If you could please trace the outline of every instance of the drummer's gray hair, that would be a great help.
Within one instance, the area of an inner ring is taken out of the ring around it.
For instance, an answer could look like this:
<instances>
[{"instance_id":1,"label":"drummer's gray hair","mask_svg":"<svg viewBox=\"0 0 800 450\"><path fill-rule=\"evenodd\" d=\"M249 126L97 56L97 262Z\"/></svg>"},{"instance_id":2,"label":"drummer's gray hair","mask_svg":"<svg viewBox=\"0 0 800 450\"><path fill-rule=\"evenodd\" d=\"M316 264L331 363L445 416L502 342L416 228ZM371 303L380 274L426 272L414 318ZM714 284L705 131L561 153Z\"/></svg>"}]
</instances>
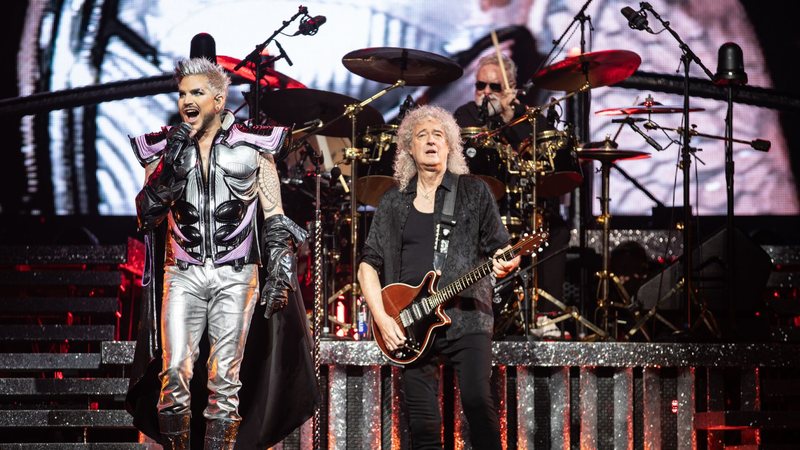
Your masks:
<instances>
[{"instance_id":1,"label":"drummer's gray hair","mask_svg":"<svg viewBox=\"0 0 800 450\"><path fill-rule=\"evenodd\" d=\"M501 53L503 63L510 87L516 87L517 71L516 65L512 59L506 55ZM485 65L495 65L500 66L499 59L496 53L492 53L479 59L477 66L477 72Z\"/></svg>"},{"instance_id":2,"label":"drummer's gray hair","mask_svg":"<svg viewBox=\"0 0 800 450\"><path fill-rule=\"evenodd\" d=\"M425 119L432 119L442 124L449 150L447 165L447 170L456 174L468 174L469 170L463 152L463 148L461 140L460 129L453 117L449 112L439 106L426 105L407 112L398 129L398 149L396 158L393 165L395 178L398 182L401 191L405 191L410 181L417 173L417 168L411 153L414 128Z\"/></svg>"},{"instance_id":3,"label":"drummer's gray hair","mask_svg":"<svg viewBox=\"0 0 800 450\"><path fill-rule=\"evenodd\" d=\"M203 75L207 77L211 88L215 94L221 94L227 96L227 91L231 81L229 77L223 68L217 64L203 57L198 57L194 58L180 60L176 65L174 75L175 81L179 84L184 77L195 75Z\"/></svg>"}]
</instances>

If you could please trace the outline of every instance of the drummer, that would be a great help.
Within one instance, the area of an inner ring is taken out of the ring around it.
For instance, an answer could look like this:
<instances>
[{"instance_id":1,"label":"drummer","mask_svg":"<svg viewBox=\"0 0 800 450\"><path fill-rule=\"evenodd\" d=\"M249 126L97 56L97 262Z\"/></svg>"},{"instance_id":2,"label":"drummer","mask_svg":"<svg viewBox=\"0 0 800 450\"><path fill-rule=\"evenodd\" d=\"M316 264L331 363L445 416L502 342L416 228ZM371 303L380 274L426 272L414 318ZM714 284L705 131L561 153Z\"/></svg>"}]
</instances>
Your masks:
<instances>
[{"instance_id":1,"label":"drummer","mask_svg":"<svg viewBox=\"0 0 800 450\"><path fill-rule=\"evenodd\" d=\"M495 129L525 114L527 108L517 100L516 77L516 64L506 55L500 54L508 83L508 90L504 86L503 74L497 53L482 57L479 61L476 75L474 100L459 107L453 114L460 128L473 127L481 127ZM566 253L559 251L567 245L569 240L569 229L559 210L560 206L558 199L540 199L538 204L544 220L544 225L550 232L550 245L541 256L545 258L552 253L557 253L538 266L538 286L555 297L563 300L563 284L565 279ZM538 327L538 323L546 321L549 315L553 315L559 311L554 305L540 299L536 307L537 316L533 334L543 338L561 338L561 332L552 324L544 328ZM505 141L518 151L525 139L531 137L532 127L529 121L525 120L501 133ZM536 133L554 129L554 125L545 121L544 117L538 115L536 123Z\"/></svg>"},{"instance_id":2,"label":"drummer","mask_svg":"<svg viewBox=\"0 0 800 450\"><path fill-rule=\"evenodd\" d=\"M456 121L461 128L472 127L484 127L490 129L495 129L523 115L526 111L525 106L518 101L516 85L516 64L507 56L501 53L502 61L508 83L508 89L505 88L500 61L496 53L482 57L478 62L475 85L474 100L467 103L457 108L454 114ZM531 126L529 121L524 121L501 133L513 148L518 149L520 144L527 138L531 137ZM537 118L537 133L552 128L540 114Z\"/></svg>"}]
</instances>

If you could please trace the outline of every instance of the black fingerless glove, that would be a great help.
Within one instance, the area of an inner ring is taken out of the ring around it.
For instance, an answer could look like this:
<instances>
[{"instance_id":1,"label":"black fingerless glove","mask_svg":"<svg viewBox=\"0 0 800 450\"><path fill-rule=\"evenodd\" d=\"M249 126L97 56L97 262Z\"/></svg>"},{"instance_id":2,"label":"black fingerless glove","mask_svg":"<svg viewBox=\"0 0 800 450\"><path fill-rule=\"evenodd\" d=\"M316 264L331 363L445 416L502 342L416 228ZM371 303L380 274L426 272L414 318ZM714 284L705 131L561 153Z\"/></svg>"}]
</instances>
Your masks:
<instances>
[{"instance_id":1,"label":"black fingerless glove","mask_svg":"<svg viewBox=\"0 0 800 450\"><path fill-rule=\"evenodd\" d=\"M269 216L265 221L262 231L263 252L266 263L266 279L263 284L260 299L260 305L266 305L265 317L269 318L274 313L284 308L288 303L289 292L295 291L297 287L297 267L296 250L305 241L307 234L301 227L284 215Z\"/></svg>"}]
</instances>

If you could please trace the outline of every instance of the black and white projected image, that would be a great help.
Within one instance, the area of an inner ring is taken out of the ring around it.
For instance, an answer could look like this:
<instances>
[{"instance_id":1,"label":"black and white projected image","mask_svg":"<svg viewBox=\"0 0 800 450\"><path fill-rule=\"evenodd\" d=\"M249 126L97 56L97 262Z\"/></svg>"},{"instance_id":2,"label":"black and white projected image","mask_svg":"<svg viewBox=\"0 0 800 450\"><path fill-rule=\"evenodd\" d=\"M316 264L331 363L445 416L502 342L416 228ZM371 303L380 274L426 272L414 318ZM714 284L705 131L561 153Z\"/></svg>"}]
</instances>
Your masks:
<instances>
[{"instance_id":1,"label":"black and white projected image","mask_svg":"<svg viewBox=\"0 0 800 450\"><path fill-rule=\"evenodd\" d=\"M500 45L524 66L536 67L585 2L576 0L442 0L437 2L329 0L306 3L310 16L323 15L328 19L315 36L285 36L296 32L296 22L276 37L294 64L281 59L274 68L311 88L366 99L385 86L350 73L340 61L347 52L368 47L404 47L464 59L465 75L444 87L405 87L392 92L374 104L387 120L393 118L407 95L452 109L472 98L475 64L479 56L493 51L491 46L477 52L474 46L492 30L515 26L528 32L534 45L523 52L508 39ZM17 73L21 92L29 92L44 73L52 91L170 73L177 59L188 56L190 39L202 31L215 37L217 54L241 59L298 10L298 3L287 1L120 0L103 2L59 2L60 9L47 8L44 2L31 1L19 50ZM95 107L52 111L47 122L49 143L24 137L20 152L29 154L42 145L49 149L51 168L45 172L29 164L27 172L32 178L49 176L27 185L27 197L44 196L32 190L49 188L55 214L134 215L133 199L140 188L144 173L130 150L126 136L157 130L171 119L175 106L174 93L103 102ZM767 139L773 144L769 152L758 152L743 144L734 144L736 213L744 215L793 215L800 211L786 140L775 110L737 103L734 108L734 136L740 140ZM759 41L742 5L736 0L705 2L658 0L650 2L713 73L719 45L734 41L742 46L749 85L770 88L772 83ZM629 50L641 55L641 71L676 76L683 74L679 44L666 32L654 35L629 28L619 9L637 4L611 0L594 0L585 11L591 20L585 28L586 51ZM657 152L628 127L622 127L616 140L620 148L651 152L650 159L623 162L625 170L663 204L682 206L682 175L676 167L681 147L656 131L649 134L667 149ZM724 215L726 208L723 142L699 137L691 141L700 150L692 171L692 200L696 215ZM620 126L593 112L643 103L648 96L665 105L682 106L681 95L604 86L591 90L590 141L616 136ZM621 174L611 171L611 213L618 215L648 215L655 203ZM726 102L693 97L690 105L704 110L690 114L691 125L700 133L723 136ZM580 49L581 29L573 26L549 65ZM249 114L244 97L248 84L232 87L228 107L245 119ZM666 128L682 127L680 114L653 116L653 121ZM565 93L537 90L529 98L542 102ZM35 121L22 119L22 136L33 136ZM96 34L113 26L123 26L127 33L111 33L103 40ZM87 124L93 124L94 142L82 141ZM700 79L708 78L694 63L690 75ZM38 49L50 58L25 57ZM92 169L84 164L87 152L92 152ZM657 31L662 27L650 16L650 26ZM599 191L599 177L595 177L595 192ZM267 50L278 53L273 44Z\"/></svg>"}]
</instances>

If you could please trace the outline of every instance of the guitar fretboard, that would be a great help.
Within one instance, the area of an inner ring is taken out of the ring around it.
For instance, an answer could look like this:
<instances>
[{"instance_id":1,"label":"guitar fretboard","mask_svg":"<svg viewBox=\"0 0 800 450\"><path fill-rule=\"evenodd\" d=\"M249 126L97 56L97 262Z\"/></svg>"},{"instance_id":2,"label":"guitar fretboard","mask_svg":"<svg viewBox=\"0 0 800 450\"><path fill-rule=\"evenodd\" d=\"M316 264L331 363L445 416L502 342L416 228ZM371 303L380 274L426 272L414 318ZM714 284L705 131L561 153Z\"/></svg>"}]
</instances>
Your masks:
<instances>
[{"instance_id":1,"label":"guitar fretboard","mask_svg":"<svg viewBox=\"0 0 800 450\"><path fill-rule=\"evenodd\" d=\"M490 260L466 273L451 283L446 287L437 291L436 293L423 300L427 309L432 309L441 305L460 292L466 289L492 272L493 264L493 259ZM509 249L495 257L506 262L511 260L521 254L521 250L531 247L531 241L534 240L541 242L546 239L547 234L543 233L520 241ZM537 243L532 245L538 247Z\"/></svg>"}]
</instances>

